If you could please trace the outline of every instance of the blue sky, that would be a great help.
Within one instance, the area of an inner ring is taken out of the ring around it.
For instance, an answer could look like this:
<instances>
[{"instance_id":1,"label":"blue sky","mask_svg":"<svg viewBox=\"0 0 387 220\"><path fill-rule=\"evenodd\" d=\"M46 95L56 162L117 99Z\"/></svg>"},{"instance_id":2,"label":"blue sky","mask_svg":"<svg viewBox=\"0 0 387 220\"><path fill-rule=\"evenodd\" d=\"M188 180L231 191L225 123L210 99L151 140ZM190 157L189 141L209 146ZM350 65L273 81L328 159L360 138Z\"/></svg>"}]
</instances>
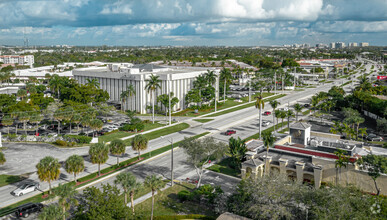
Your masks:
<instances>
[{"instance_id":1,"label":"blue sky","mask_svg":"<svg viewBox=\"0 0 387 220\"><path fill-rule=\"evenodd\" d=\"M23 45L23 32L25 32L31 45L56 45L60 44L75 45L113 45L141 46L162 45L213 46L217 45L244 46L277 45L296 43L327 43L336 41L351 42L368 42L372 45L387 45L387 0L0 0L0 45Z\"/></svg>"}]
</instances>

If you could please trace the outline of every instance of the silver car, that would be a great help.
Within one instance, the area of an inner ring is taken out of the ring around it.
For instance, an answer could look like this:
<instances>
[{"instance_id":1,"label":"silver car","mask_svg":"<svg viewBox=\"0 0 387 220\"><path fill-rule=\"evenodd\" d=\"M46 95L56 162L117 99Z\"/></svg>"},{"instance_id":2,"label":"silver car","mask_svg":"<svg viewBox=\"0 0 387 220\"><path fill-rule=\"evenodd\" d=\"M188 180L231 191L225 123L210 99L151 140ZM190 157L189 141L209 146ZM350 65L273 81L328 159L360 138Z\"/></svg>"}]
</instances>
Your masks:
<instances>
[{"instance_id":1,"label":"silver car","mask_svg":"<svg viewBox=\"0 0 387 220\"><path fill-rule=\"evenodd\" d=\"M25 183L10 193L13 195L16 196L21 196L25 194L30 193L39 189L39 184L37 183Z\"/></svg>"}]
</instances>

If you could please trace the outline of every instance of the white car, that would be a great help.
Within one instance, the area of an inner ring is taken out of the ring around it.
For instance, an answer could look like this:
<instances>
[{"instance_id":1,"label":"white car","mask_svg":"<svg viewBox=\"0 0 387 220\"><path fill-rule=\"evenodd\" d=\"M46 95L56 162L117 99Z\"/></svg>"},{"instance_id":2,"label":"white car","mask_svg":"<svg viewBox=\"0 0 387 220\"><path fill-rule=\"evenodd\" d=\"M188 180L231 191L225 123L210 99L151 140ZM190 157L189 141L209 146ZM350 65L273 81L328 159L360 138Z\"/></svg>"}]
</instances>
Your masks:
<instances>
[{"instance_id":1,"label":"white car","mask_svg":"<svg viewBox=\"0 0 387 220\"><path fill-rule=\"evenodd\" d=\"M21 196L28 193L35 191L39 189L39 184L35 183L26 183L22 185L10 193L13 195L16 196Z\"/></svg>"}]
</instances>

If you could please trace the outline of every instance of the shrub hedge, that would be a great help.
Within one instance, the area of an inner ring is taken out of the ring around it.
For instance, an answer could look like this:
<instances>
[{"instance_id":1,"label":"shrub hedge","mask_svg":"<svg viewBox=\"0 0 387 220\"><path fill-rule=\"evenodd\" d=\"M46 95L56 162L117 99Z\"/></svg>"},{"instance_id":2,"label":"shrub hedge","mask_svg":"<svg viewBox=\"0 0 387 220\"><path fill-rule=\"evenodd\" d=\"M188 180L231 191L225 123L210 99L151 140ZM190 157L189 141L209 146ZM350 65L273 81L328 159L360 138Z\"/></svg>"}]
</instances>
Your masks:
<instances>
[{"instance_id":1,"label":"shrub hedge","mask_svg":"<svg viewBox=\"0 0 387 220\"><path fill-rule=\"evenodd\" d=\"M81 144L89 144L91 142L92 138L92 137L77 135L65 135L64 137L67 141L71 142L75 142Z\"/></svg>"}]
</instances>

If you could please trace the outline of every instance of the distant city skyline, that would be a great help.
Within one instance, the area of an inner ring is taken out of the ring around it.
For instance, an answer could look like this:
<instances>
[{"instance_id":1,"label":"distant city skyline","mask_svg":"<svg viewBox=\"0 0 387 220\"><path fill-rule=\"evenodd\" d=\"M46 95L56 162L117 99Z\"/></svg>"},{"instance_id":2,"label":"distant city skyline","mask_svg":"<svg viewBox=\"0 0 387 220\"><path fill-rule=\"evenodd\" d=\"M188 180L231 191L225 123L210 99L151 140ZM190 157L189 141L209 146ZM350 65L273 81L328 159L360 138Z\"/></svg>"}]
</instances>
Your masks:
<instances>
[{"instance_id":1,"label":"distant city skyline","mask_svg":"<svg viewBox=\"0 0 387 220\"><path fill-rule=\"evenodd\" d=\"M312 47L319 43L328 44L332 42L358 43L363 42L369 42L370 46L387 46L387 0L370 0L366 1L356 0L238 0L155 0L141 1L129 0L125 1L115 0L106 1L98 0L45 0L41 1L29 0L17 1L5 0L0 2L0 45L24 45L27 38L29 45L59 45L92 46L104 45L115 46L162 46L167 45L178 46L261 46L297 44L309 43Z\"/></svg>"}]
</instances>

